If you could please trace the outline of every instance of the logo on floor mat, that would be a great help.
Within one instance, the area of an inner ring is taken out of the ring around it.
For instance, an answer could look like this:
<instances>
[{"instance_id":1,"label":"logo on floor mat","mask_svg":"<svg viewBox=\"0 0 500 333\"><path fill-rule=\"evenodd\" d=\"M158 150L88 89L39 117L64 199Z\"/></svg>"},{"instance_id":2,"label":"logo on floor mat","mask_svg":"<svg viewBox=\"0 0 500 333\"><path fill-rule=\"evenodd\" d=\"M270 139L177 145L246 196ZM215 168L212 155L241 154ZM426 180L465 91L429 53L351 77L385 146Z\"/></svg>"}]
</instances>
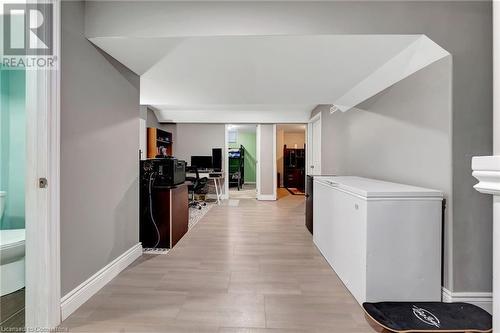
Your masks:
<instances>
[{"instance_id":1,"label":"logo on floor mat","mask_svg":"<svg viewBox=\"0 0 500 333\"><path fill-rule=\"evenodd\" d=\"M413 314L421 321L429 325L434 326L438 328L440 328L440 322L439 320L434 314L427 310L422 308L416 307L418 306L413 305Z\"/></svg>"}]
</instances>

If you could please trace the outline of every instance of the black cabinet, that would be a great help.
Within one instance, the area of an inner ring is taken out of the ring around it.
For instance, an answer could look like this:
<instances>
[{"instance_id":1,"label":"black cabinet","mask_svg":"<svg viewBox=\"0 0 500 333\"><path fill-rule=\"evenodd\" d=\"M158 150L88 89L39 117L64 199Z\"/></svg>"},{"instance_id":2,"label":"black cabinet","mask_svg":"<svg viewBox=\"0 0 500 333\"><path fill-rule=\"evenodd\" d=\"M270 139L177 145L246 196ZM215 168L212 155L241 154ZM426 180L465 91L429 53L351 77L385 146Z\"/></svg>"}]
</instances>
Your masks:
<instances>
[{"instance_id":1,"label":"black cabinet","mask_svg":"<svg viewBox=\"0 0 500 333\"><path fill-rule=\"evenodd\" d=\"M306 219L305 223L307 228L310 232L312 235L313 231L313 189L314 177L310 175L307 176L306 191Z\"/></svg>"},{"instance_id":2,"label":"black cabinet","mask_svg":"<svg viewBox=\"0 0 500 333\"><path fill-rule=\"evenodd\" d=\"M149 185L147 180L141 181L140 202L140 215L139 238L144 248L153 248L157 244L156 248L172 248L183 236L188 230L189 217L188 198L188 189L187 184L182 184L174 186L151 186L151 197L149 194Z\"/></svg>"}]
</instances>

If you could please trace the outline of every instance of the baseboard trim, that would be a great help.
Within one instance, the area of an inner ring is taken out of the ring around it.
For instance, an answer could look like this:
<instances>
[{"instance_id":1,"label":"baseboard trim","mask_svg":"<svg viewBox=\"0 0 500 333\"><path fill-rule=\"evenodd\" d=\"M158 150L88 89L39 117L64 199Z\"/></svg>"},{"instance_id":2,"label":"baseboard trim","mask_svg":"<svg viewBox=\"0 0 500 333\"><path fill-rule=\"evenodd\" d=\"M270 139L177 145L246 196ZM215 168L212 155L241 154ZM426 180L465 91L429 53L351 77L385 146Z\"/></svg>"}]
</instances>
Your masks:
<instances>
[{"instance_id":1,"label":"baseboard trim","mask_svg":"<svg viewBox=\"0 0 500 333\"><path fill-rule=\"evenodd\" d=\"M89 299L133 262L142 255L142 247L141 243L138 243L108 264L88 279L64 296L61 300L61 317L63 321L68 317Z\"/></svg>"},{"instance_id":2,"label":"baseboard trim","mask_svg":"<svg viewBox=\"0 0 500 333\"><path fill-rule=\"evenodd\" d=\"M443 287L442 290L442 301L447 303L454 302L461 302L470 303L478 306L489 312L491 315L492 311L492 292L453 292Z\"/></svg>"},{"instance_id":3,"label":"baseboard trim","mask_svg":"<svg viewBox=\"0 0 500 333\"><path fill-rule=\"evenodd\" d=\"M273 194L268 195L264 195L260 194L261 195L257 195L257 200L266 201L274 201L276 200L276 196Z\"/></svg>"}]
</instances>

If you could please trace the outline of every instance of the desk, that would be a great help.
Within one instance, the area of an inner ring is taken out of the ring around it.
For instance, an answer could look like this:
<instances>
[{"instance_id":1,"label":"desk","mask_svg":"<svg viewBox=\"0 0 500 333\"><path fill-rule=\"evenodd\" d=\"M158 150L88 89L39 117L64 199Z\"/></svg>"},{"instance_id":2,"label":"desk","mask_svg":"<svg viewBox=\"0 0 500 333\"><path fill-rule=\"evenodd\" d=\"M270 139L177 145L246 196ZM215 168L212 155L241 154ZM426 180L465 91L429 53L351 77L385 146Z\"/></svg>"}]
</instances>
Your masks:
<instances>
[{"instance_id":1,"label":"desk","mask_svg":"<svg viewBox=\"0 0 500 333\"><path fill-rule=\"evenodd\" d=\"M198 173L199 174L199 178L208 178L208 179L213 181L216 193L216 196L217 204L221 204L220 203L223 193L223 185L221 181L224 177L224 173L222 172L207 172L203 171ZM190 172L186 173L186 177L195 177L197 176L193 173L188 173Z\"/></svg>"}]
</instances>

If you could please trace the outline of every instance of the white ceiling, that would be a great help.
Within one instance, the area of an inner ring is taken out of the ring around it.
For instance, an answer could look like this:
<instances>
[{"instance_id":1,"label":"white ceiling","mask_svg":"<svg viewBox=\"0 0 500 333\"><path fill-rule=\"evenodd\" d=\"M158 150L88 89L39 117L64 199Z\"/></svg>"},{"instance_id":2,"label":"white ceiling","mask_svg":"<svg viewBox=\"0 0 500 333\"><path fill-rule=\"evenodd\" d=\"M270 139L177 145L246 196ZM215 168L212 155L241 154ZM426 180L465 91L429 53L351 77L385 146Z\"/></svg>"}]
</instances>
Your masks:
<instances>
[{"instance_id":1,"label":"white ceiling","mask_svg":"<svg viewBox=\"0 0 500 333\"><path fill-rule=\"evenodd\" d=\"M171 122L266 123L306 123L312 109L318 104L340 104L343 112L398 81L444 56L448 53L423 35L306 35L302 36L235 36L174 38L94 37L89 40L141 76L141 104L153 106L160 121Z\"/></svg>"},{"instance_id":2,"label":"white ceiling","mask_svg":"<svg viewBox=\"0 0 500 333\"><path fill-rule=\"evenodd\" d=\"M232 105L207 105L151 105L160 122L203 123L251 123L255 124L260 123L293 122L305 122L304 118L308 118L311 111L317 105L281 105L277 104L269 105L236 104Z\"/></svg>"}]
</instances>

